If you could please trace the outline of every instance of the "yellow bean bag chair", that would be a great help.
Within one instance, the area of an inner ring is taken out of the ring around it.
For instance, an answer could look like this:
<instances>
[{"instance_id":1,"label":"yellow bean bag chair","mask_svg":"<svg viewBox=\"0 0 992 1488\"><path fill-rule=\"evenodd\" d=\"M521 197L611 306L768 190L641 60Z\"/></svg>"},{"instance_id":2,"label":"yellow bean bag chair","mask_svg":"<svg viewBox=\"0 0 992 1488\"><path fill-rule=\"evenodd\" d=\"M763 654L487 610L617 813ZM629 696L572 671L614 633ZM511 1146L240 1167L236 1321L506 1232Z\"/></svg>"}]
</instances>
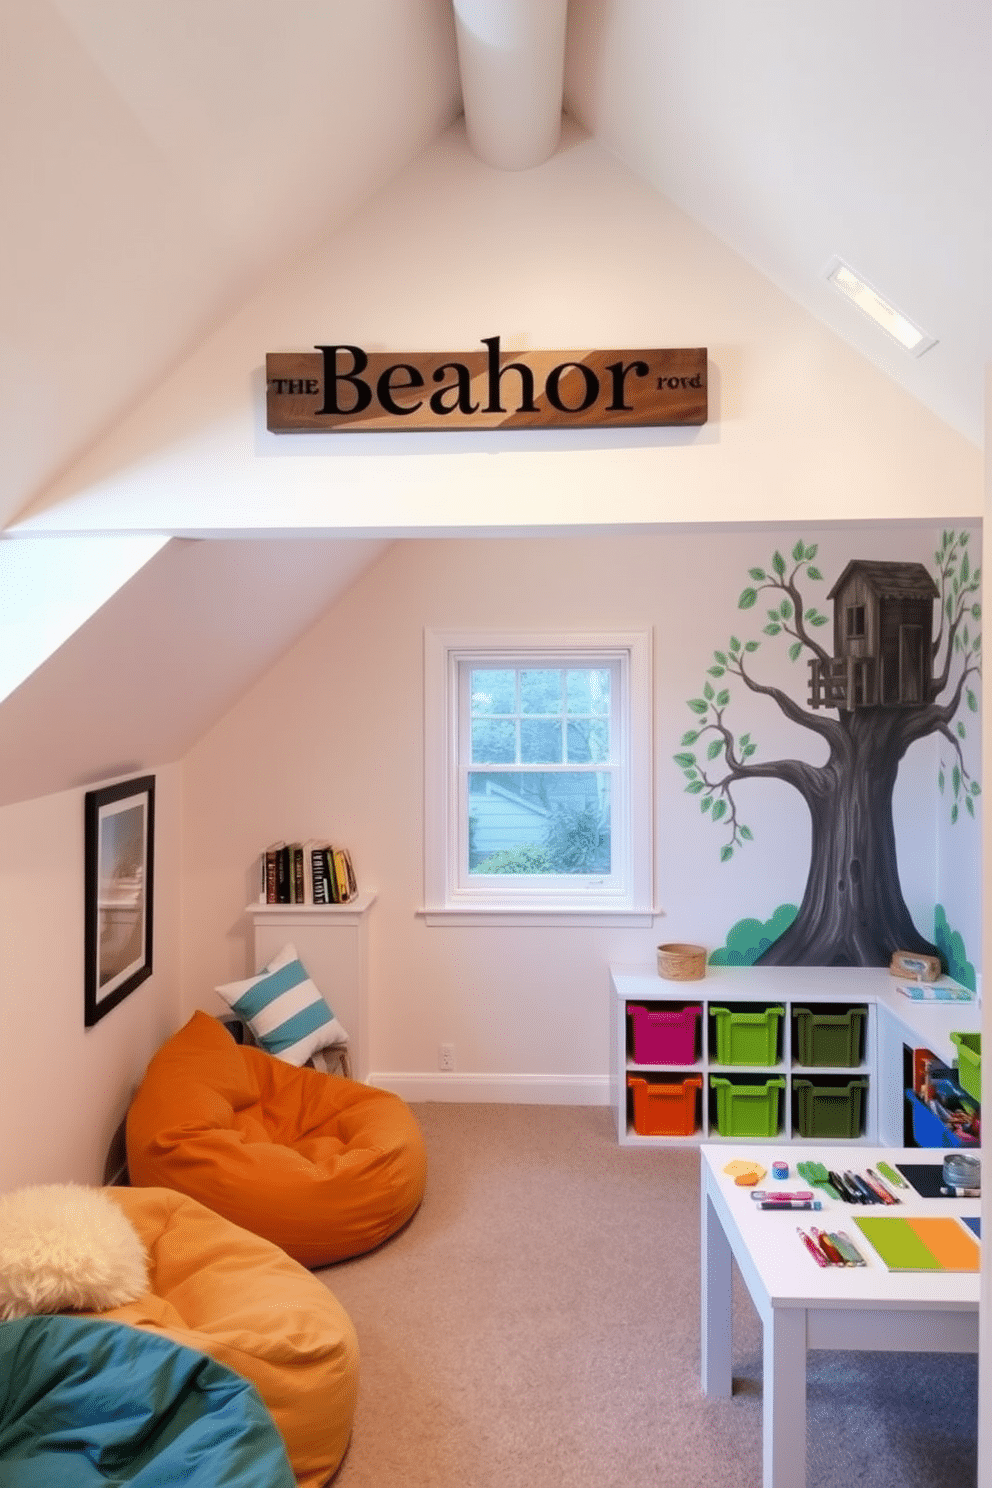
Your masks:
<instances>
[{"instance_id":1,"label":"yellow bean bag chair","mask_svg":"<svg viewBox=\"0 0 992 1488\"><path fill-rule=\"evenodd\" d=\"M276 1423L300 1488L321 1488L340 1464L351 1434L358 1384L358 1343L350 1317L324 1285L278 1247L232 1224L191 1198L163 1188L108 1188L103 1190L121 1209L146 1246L149 1257L149 1291L136 1300L90 1316L148 1329L210 1356L253 1383Z\"/></svg>"},{"instance_id":2,"label":"yellow bean bag chair","mask_svg":"<svg viewBox=\"0 0 992 1488\"><path fill-rule=\"evenodd\" d=\"M271 1241L307 1267L319 1267L372 1250L407 1222L420 1204L425 1187L426 1159L422 1135L410 1108L399 1096L361 1083L289 1064L253 1047L238 1045L217 1019L198 1011L154 1056L127 1114L125 1141L131 1185L171 1187L200 1201L232 1222Z\"/></svg>"}]
</instances>

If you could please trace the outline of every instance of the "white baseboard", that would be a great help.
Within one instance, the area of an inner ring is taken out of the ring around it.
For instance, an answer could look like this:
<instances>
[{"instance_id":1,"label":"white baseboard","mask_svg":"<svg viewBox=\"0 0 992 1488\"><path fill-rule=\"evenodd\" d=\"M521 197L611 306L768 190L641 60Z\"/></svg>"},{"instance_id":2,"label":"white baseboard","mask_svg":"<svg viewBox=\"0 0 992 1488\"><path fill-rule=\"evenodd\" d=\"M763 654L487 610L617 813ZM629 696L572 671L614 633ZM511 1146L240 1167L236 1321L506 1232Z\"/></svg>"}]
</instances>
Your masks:
<instances>
[{"instance_id":1,"label":"white baseboard","mask_svg":"<svg viewBox=\"0 0 992 1488\"><path fill-rule=\"evenodd\" d=\"M608 1076L577 1076L467 1073L461 1074L372 1072L367 1077L367 1083L396 1093L411 1103L433 1101L516 1104L610 1105L610 1082Z\"/></svg>"}]
</instances>

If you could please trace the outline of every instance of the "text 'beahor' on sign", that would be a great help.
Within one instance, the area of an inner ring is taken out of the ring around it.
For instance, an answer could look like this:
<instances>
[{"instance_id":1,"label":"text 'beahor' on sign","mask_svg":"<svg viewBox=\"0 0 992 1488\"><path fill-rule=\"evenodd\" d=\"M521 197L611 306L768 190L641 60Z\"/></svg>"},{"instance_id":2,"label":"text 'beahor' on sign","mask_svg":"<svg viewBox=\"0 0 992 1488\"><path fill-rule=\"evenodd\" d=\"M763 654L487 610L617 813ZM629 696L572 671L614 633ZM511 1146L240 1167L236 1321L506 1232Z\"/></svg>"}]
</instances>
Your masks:
<instances>
[{"instance_id":1,"label":"text 'beahor' on sign","mask_svg":"<svg viewBox=\"0 0 992 1488\"><path fill-rule=\"evenodd\" d=\"M472 429L547 429L702 425L707 420L707 354L705 348L617 350L502 350L498 335L481 339L481 349L468 352L371 352L351 344L316 345L312 351L267 354L267 428L273 432L316 432Z\"/></svg>"}]
</instances>

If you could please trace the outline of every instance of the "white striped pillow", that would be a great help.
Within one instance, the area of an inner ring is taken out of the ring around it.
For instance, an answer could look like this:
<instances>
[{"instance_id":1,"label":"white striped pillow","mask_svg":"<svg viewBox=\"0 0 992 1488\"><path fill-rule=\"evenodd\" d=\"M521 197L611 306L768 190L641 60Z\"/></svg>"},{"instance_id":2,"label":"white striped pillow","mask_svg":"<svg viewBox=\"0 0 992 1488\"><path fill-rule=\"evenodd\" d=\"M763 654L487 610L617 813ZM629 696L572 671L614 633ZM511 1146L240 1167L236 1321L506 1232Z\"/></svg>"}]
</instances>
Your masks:
<instances>
[{"instance_id":1,"label":"white striped pillow","mask_svg":"<svg viewBox=\"0 0 992 1488\"><path fill-rule=\"evenodd\" d=\"M218 986L215 990L230 1008L250 1029L257 1042L266 1052L300 1067L317 1052L326 1048L348 1044L348 1035L307 973L292 944L288 944L261 971L251 978Z\"/></svg>"}]
</instances>

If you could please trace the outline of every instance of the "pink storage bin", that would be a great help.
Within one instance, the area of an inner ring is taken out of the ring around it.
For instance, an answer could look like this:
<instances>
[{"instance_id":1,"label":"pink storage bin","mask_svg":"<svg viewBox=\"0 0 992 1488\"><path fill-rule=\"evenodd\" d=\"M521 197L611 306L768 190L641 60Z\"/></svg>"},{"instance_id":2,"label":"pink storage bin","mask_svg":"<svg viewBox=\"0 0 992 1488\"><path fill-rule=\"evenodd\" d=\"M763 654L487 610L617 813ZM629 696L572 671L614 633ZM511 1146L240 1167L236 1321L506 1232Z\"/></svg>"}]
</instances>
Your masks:
<instances>
[{"instance_id":1,"label":"pink storage bin","mask_svg":"<svg viewBox=\"0 0 992 1488\"><path fill-rule=\"evenodd\" d=\"M651 1008L628 1003L628 1014L631 1022L633 1059L639 1064L691 1064L696 1061L697 1027L702 1011L701 1005L693 1005L682 1008Z\"/></svg>"}]
</instances>

